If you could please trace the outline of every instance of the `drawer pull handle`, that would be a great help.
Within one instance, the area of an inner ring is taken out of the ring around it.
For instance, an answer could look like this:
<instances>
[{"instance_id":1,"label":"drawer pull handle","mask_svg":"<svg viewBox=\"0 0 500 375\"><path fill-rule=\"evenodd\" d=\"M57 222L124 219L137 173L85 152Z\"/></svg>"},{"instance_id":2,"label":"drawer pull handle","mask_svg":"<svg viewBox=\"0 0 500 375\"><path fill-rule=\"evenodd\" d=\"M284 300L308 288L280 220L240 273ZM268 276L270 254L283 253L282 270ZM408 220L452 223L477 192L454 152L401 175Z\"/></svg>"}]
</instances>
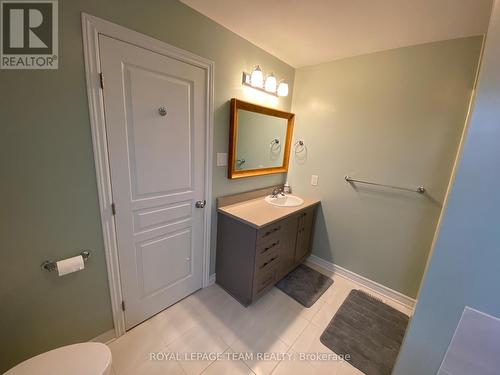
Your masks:
<instances>
[{"instance_id":1,"label":"drawer pull handle","mask_svg":"<svg viewBox=\"0 0 500 375\"><path fill-rule=\"evenodd\" d=\"M279 226L265 233L263 237L265 237L279 230L280 230L281 227Z\"/></svg>"},{"instance_id":2,"label":"drawer pull handle","mask_svg":"<svg viewBox=\"0 0 500 375\"><path fill-rule=\"evenodd\" d=\"M274 247L279 244L279 240L273 243L269 246L264 248L262 252L261 250L261 254L263 254Z\"/></svg>"},{"instance_id":3,"label":"drawer pull handle","mask_svg":"<svg viewBox=\"0 0 500 375\"><path fill-rule=\"evenodd\" d=\"M271 258L268 262L266 262L263 264L262 265L260 268L261 269L265 268L267 266L275 260L278 258L276 257Z\"/></svg>"}]
</instances>

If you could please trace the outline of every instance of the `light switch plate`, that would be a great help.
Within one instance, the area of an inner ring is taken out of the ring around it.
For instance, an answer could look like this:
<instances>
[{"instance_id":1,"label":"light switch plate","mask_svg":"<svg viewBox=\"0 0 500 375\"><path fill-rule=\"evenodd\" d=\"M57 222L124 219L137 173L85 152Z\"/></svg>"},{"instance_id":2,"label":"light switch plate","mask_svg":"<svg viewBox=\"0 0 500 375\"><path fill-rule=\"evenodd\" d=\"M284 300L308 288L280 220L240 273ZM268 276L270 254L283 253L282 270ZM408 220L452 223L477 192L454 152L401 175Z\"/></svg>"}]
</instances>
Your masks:
<instances>
[{"instance_id":1,"label":"light switch plate","mask_svg":"<svg viewBox=\"0 0 500 375\"><path fill-rule=\"evenodd\" d=\"M318 175L312 175L311 178L311 185L316 186L318 185L318 179L319 179Z\"/></svg>"},{"instance_id":2,"label":"light switch plate","mask_svg":"<svg viewBox=\"0 0 500 375\"><path fill-rule=\"evenodd\" d=\"M217 166L227 166L227 153L217 153Z\"/></svg>"}]
</instances>

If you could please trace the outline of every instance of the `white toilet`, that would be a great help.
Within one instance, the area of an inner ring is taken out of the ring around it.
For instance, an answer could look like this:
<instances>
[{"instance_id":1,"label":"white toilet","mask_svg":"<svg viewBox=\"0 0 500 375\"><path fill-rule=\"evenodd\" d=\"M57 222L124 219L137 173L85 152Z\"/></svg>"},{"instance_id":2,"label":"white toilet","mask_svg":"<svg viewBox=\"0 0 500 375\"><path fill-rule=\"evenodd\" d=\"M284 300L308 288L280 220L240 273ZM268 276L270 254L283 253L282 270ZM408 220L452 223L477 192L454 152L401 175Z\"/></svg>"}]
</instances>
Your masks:
<instances>
[{"instance_id":1,"label":"white toilet","mask_svg":"<svg viewBox=\"0 0 500 375\"><path fill-rule=\"evenodd\" d=\"M58 348L31 358L19 364L5 373L4 375L70 375L107 375L111 373L111 366L112 358L110 349L105 344L91 342L70 345Z\"/></svg>"}]
</instances>

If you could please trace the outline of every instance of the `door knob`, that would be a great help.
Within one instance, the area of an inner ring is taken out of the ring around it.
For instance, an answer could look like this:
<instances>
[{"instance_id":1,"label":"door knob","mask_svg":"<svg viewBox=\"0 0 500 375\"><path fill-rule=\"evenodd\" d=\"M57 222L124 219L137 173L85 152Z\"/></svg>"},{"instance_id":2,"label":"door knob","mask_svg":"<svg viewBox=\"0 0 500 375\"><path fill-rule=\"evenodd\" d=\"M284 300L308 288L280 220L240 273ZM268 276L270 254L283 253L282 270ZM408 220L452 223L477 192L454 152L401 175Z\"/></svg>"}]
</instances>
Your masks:
<instances>
[{"instance_id":1,"label":"door knob","mask_svg":"<svg viewBox=\"0 0 500 375\"><path fill-rule=\"evenodd\" d=\"M167 110L165 106L161 106L158 110L158 111L161 117L162 116L166 116L167 112Z\"/></svg>"},{"instance_id":2,"label":"door knob","mask_svg":"<svg viewBox=\"0 0 500 375\"><path fill-rule=\"evenodd\" d=\"M198 208L204 208L206 204L206 200L200 200L196 202L195 205Z\"/></svg>"}]
</instances>

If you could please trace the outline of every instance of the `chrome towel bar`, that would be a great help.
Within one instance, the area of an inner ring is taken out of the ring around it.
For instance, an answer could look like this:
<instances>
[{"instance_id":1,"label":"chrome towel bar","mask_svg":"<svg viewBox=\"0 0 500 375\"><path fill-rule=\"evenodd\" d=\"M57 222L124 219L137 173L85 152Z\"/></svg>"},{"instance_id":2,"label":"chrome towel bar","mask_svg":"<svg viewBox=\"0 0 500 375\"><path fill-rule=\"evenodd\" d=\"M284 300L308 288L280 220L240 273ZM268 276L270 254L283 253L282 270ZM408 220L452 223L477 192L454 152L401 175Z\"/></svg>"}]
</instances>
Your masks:
<instances>
[{"instance_id":1,"label":"chrome towel bar","mask_svg":"<svg viewBox=\"0 0 500 375\"><path fill-rule=\"evenodd\" d=\"M421 194L424 194L426 191L425 187L421 186L419 186L415 188L411 188L396 186L378 183L361 180L351 178L350 176L345 176L345 181L352 184L353 183L358 183L371 185L375 186L386 187L392 189L405 191L414 192Z\"/></svg>"}]
</instances>

